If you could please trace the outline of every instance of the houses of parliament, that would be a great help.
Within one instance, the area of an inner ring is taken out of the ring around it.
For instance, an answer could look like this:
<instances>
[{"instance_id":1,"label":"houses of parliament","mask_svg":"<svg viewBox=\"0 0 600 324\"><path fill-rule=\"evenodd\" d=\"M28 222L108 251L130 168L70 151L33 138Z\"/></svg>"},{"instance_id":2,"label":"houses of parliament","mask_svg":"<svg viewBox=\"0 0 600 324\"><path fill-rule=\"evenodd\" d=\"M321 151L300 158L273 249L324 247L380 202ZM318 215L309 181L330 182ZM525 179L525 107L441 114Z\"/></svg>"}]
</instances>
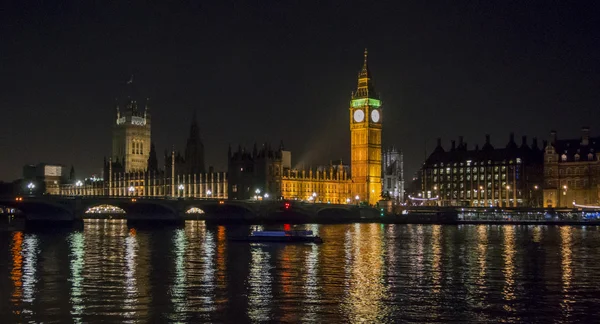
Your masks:
<instances>
[{"instance_id":1,"label":"houses of parliament","mask_svg":"<svg viewBox=\"0 0 600 324\"><path fill-rule=\"evenodd\" d=\"M382 103L375 89L368 63L367 49L365 50L363 65L358 75L357 86L351 97L348 113L349 121L351 157L349 166L340 161L335 161L325 166L300 170L292 168L290 151L286 151L282 144L273 149L268 143L248 150L238 147L236 151L229 147L227 172L215 172L204 168L204 147L194 112L184 155L175 151L165 152L164 165L159 166L156 150L151 140L151 118L148 99L142 112L136 99L129 97L124 104L117 105L112 140L112 154L104 163L104 181L62 185L60 194L127 196L155 196L244 199L261 198L266 194L271 197L329 203L362 203L374 205L382 198L382 179L387 173L382 171ZM402 168L390 168L389 162L401 163L401 159L386 157L387 169L402 172ZM402 194L403 186L394 186L395 196ZM395 182L403 181L402 177L394 174ZM394 156L399 154L394 150Z\"/></svg>"}]
</instances>

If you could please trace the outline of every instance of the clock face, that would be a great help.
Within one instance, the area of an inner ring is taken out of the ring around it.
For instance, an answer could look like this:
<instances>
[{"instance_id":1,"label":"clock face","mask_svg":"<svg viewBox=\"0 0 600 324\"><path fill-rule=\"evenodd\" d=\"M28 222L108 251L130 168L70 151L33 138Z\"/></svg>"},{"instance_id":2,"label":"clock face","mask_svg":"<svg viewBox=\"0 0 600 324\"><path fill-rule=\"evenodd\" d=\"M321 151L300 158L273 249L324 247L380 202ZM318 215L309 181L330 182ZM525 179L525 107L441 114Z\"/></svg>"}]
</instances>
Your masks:
<instances>
[{"instance_id":1,"label":"clock face","mask_svg":"<svg viewBox=\"0 0 600 324\"><path fill-rule=\"evenodd\" d=\"M363 111L364 110L358 109L354 111L354 115L353 115L355 123L356 122L362 122L364 119L365 115Z\"/></svg>"},{"instance_id":2,"label":"clock face","mask_svg":"<svg viewBox=\"0 0 600 324\"><path fill-rule=\"evenodd\" d=\"M380 118L380 115L378 110L372 110L371 115L371 117L372 121L376 123L379 122Z\"/></svg>"}]
</instances>

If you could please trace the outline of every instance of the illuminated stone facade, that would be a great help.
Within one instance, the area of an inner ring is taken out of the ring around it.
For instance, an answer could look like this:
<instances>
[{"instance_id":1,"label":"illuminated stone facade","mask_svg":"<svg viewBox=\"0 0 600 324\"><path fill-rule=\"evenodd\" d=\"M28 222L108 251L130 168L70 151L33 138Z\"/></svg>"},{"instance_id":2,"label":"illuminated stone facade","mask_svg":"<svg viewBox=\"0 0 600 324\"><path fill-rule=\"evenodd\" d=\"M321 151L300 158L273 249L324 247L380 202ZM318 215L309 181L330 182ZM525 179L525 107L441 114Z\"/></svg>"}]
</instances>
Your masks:
<instances>
[{"instance_id":1,"label":"illuminated stone facade","mask_svg":"<svg viewBox=\"0 0 600 324\"><path fill-rule=\"evenodd\" d=\"M349 112L349 121L351 136L351 166L343 165L341 161L310 169L297 169L291 167L291 153L284 150L282 145L276 150L272 150L267 143L257 150L256 145L251 153L239 147L236 153L229 152L228 172L230 183L227 195L232 199L242 199L261 198L265 193L279 198L328 203L367 203L374 206L380 200L382 192L381 109L381 102L375 92L367 62L367 53L365 49L363 66L358 76L358 88L352 95Z\"/></svg>"},{"instance_id":2,"label":"illuminated stone facade","mask_svg":"<svg viewBox=\"0 0 600 324\"><path fill-rule=\"evenodd\" d=\"M151 120L149 110L148 102L146 102L146 106L143 112L138 109L137 101L130 98L125 105L125 110L122 112L119 106L116 107L117 110L115 123L113 127L112 154L112 160L122 165L125 172L140 172L146 170L150 151L151 139Z\"/></svg>"},{"instance_id":3,"label":"illuminated stone facade","mask_svg":"<svg viewBox=\"0 0 600 324\"><path fill-rule=\"evenodd\" d=\"M589 137L589 128L583 127L581 138L557 140L556 132L552 132L550 144L545 148L544 157L544 207L574 207L574 204L581 205L591 205L596 206L600 205L600 137Z\"/></svg>"},{"instance_id":4,"label":"illuminated stone facade","mask_svg":"<svg viewBox=\"0 0 600 324\"><path fill-rule=\"evenodd\" d=\"M391 199L397 202L403 202L405 189L404 175L403 154L402 152L393 147L383 152L382 165L382 178L383 192Z\"/></svg>"},{"instance_id":5,"label":"illuminated stone facade","mask_svg":"<svg viewBox=\"0 0 600 324\"><path fill-rule=\"evenodd\" d=\"M509 141L505 148L495 149L490 142L490 137L486 135L486 144L480 149L468 150L461 137L457 147L454 140L449 151L443 149L440 138L436 148L423 165L421 179L422 189L418 197L412 197L416 200L423 199L430 199L437 204L443 206L461 206L536 207L541 205L542 193L543 151L538 148L536 138L529 147L525 136L520 147L516 144L511 133Z\"/></svg>"},{"instance_id":6,"label":"illuminated stone facade","mask_svg":"<svg viewBox=\"0 0 600 324\"><path fill-rule=\"evenodd\" d=\"M378 96L375 91L367 61L367 52L365 49L364 58L364 64L358 76L358 83L357 90L353 93L349 112L350 116L351 146L351 172L353 183L353 193L360 197L360 201L365 201L372 205L376 204L380 199L382 191L381 177L382 173L381 170L382 166L381 161L382 156L381 145L382 124L381 103Z\"/></svg>"}]
</instances>

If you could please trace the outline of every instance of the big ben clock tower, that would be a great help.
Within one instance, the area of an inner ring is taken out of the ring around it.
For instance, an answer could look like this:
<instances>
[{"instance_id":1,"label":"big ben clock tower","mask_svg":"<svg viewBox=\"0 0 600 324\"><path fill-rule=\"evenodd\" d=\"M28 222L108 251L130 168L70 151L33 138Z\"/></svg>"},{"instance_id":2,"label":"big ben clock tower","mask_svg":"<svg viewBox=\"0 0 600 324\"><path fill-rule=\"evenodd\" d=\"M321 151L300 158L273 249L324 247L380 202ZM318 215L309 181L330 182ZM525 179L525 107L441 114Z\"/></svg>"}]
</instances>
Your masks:
<instances>
[{"instance_id":1,"label":"big ben clock tower","mask_svg":"<svg viewBox=\"0 0 600 324\"><path fill-rule=\"evenodd\" d=\"M382 125L381 102L374 89L367 61L367 51L365 48L364 57L364 64L358 76L358 84L357 89L352 95L350 110L351 152L351 173L353 184L353 194L359 197L359 200L374 205L379 201L381 193L381 139Z\"/></svg>"}]
</instances>

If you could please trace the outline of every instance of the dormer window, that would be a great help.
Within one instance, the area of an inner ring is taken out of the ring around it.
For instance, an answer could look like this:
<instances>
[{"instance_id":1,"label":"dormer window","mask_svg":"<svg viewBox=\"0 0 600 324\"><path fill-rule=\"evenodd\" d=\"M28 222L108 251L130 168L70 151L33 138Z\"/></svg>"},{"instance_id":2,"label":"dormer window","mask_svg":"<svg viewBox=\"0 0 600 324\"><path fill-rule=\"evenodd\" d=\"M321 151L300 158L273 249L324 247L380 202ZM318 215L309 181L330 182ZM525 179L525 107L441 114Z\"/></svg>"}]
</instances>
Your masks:
<instances>
[{"instance_id":1,"label":"dormer window","mask_svg":"<svg viewBox=\"0 0 600 324\"><path fill-rule=\"evenodd\" d=\"M568 155L564 154L561 156L561 160L564 162L568 161L567 160L567 156Z\"/></svg>"},{"instance_id":2,"label":"dormer window","mask_svg":"<svg viewBox=\"0 0 600 324\"><path fill-rule=\"evenodd\" d=\"M579 161L580 159L580 155L579 154L575 154L575 161Z\"/></svg>"},{"instance_id":3,"label":"dormer window","mask_svg":"<svg viewBox=\"0 0 600 324\"><path fill-rule=\"evenodd\" d=\"M589 153L588 156L588 160L590 161L594 160L592 159L594 158L592 153Z\"/></svg>"}]
</instances>

